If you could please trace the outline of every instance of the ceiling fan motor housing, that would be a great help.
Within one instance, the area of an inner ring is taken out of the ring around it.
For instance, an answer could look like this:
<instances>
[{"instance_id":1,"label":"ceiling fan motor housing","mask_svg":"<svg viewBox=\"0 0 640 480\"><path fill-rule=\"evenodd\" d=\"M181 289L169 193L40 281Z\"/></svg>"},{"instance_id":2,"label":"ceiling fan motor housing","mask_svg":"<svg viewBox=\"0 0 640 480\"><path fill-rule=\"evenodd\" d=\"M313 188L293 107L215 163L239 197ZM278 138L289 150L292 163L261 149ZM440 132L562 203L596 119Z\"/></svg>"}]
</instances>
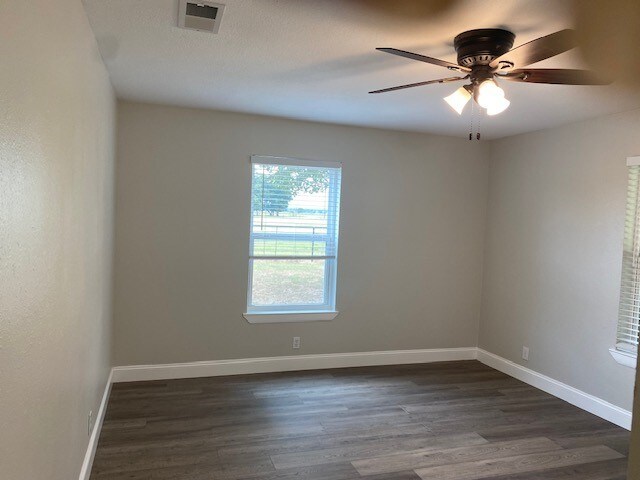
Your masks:
<instances>
[{"instance_id":1,"label":"ceiling fan motor housing","mask_svg":"<svg viewBox=\"0 0 640 480\"><path fill-rule=\"evenodd\" d=\"M508 52L512 47L515 39L515 35L509 31L501 29L476 29L461 33L454 38L454 46L457 53L457 60L459 65L470 68L482 65L487 65L494 59Z\"/></svg>"}]
</instances>

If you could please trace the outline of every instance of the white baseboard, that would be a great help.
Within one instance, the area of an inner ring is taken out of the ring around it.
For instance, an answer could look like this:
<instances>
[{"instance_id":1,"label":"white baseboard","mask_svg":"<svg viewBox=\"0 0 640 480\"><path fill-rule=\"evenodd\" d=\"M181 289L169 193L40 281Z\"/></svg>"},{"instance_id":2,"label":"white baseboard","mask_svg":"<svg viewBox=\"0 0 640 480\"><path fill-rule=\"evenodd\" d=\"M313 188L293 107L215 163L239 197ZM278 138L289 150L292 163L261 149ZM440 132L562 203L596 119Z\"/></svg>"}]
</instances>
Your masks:
<instances>
[{"instance_id":1,"label":"white baseboard","mask_svg":"<svg viewBox=\"0 0 640 480\"><path fill-rule=\"evenodd\" d=\"M274 372L385 365L423 363L477 359L477 347L459 348L362 352L271 357L223 360L153 365L140 365L113 367L113 382L120 382L172 379Z\"/></svg>"},{"instance_id":2,"label":"white baseboard","mask_svg":"<svg viewBox=\"0 0 640 480\"><path fill-rule=\"evenodd\" d=\"M631 430L632 413L606 401L532 370L499 356L478 348L477 353L477 359L484 364L566 401L571 404L578 407L628 430Z\"/></svg>"},{"instance_id":3,"label":"white baseboard","mask_svg":"<svg viewBox=\"0 0 640 480\"><path fill-rule=\"evenodd\" d=\"M96 450L106 411L107 404L113 381L113 369L111 369L99 408L95 418L93 429L91 433L87 448L79 476L79 480L89 480Z\"/></svg>"}]
</instances>

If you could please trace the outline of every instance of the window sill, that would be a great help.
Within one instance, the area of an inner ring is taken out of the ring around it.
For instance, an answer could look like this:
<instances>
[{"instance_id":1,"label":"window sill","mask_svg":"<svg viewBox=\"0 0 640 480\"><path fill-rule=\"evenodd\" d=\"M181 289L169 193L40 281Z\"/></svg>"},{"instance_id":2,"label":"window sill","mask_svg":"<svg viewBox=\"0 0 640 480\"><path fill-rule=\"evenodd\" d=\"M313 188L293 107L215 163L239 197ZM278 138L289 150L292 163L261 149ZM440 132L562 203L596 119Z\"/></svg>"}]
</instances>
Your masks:
<instances>
[{"instance_id":1,"label":"window sill","mask_svg":"<svg viewBox=\"0 0 640 480\"><path fill-rule=\"evenodd\" d=\"M608 350L616 362L622 365L635 369L637 364L637 357L631 353L622 351L613 347Z\"/></svg>"},{"instance_id":2,"label":"window sill","mask_svg":"<svg viewBox=\"0 0 640 480\"><path fill-rule=\"evenodd\" d=\"M340 313L336 311L322 311L320 312L271 312L249 313L244 313L243 316L248 322L253 324L262 323L282 323L299 322L322 321L328 321L332 320Z\"/></svg>"}]
</instances>

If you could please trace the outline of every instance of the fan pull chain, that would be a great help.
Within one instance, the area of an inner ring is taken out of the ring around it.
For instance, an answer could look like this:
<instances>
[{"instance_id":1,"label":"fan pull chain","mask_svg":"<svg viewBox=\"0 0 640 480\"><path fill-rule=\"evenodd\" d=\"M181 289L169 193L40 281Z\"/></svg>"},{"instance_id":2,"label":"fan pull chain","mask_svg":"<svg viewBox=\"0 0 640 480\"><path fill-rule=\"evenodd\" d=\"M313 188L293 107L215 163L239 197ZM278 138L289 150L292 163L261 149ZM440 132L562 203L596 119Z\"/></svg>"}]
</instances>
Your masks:
<instances>
[{"instance_id":1,"label":"fan pull chain","mask_svg":"<svg viewBox=\"0 0 640 480\"><path fill-rule=\"evenodd\" d=\"M481 138L480 130L481 124L481 120L483 112L481 108L477 108L477 122L473 122L476 116L476 112L475 103L472 99L471 104L470 126L469 133L469 140L472 141L474 137L475 132L475 139L480 142Z\"/></svg>"},{"instance_id":2,"label":"fan pull chain","mask_svg":"<svg viewBox=\"0 0 640 480\"><path fill-rule=\"evenodd\" d=\"M469 141L473 141L473 131L474 121L473 123L474 117L474 105L475 101L471 100L471 109L470 120L469 137Z\"/></svg>"}]
</instances>

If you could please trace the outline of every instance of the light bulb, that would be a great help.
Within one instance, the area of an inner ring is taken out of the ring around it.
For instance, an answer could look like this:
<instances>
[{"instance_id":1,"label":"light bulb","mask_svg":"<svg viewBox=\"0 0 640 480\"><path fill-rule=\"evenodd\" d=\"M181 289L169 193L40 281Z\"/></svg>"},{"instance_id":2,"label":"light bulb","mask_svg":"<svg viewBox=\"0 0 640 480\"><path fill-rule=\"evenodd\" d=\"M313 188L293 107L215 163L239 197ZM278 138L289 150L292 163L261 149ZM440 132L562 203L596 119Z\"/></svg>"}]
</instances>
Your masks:
<instances>
[{"instance_id":1,"label":"light bulb","mask_svg":"<svg viewBox=\"0 0 640 480\"><path fill-rule=\"evenodd\" d=\"M510 102L504 98L505 94L503 89L502 89L492 80L486 80L479 85L477 101L479 105L487 110L487 115L495 115L505 110L510 104Z\"/></svg>"},{"instance_id":2,"label":"light bulb","mask_svg":"<svg viewBox=\"0 0 640 480\"><path fill-rule=\"evenodd\" d=\"M461 87L450 95L444 98L445 101L460 115L461 115L464 108L471 98L471 95L465 87Z\"/></svg>"}]
</instances>

